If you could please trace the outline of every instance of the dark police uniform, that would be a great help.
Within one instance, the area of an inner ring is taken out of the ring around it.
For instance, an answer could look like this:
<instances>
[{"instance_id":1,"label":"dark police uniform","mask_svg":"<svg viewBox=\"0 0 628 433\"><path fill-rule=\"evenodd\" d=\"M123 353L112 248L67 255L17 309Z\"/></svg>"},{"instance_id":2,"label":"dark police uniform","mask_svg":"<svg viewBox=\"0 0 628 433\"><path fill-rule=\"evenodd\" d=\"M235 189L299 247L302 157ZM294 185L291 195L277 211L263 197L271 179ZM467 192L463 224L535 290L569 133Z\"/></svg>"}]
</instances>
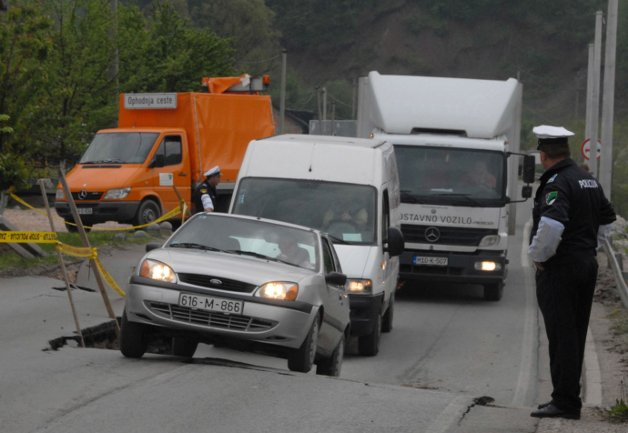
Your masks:
<instances>
[{"instance_id":1,"label":"dark police uniform","mask_svg":"<svg viewBox=\"0 0 628 433\"><path fill-rule=\"evenodd\" d=\"M194 192L193 200L194 208L194 213L204 212L204 207L202 201L202 196L208 194L215 208L217 204L217 193L216 188L209 184L210 183L206 180L198 185Z\"/></svg>"},{"instance_id":2,"label":"dark police uniform","mask_svg":"<svg viewBox=\"0 0 628 433\"><path fill-rule=\"evenodd\" d=\"M580 381L586 336L598 269L596 258L597 236L600 225L611 224L616 218L615 213L596 179L578 167L572 159L566 158L548 169L540 178L540 184L534 199L532 239L537 232L541 218L546 217L563 225L564 229L555 254L543 263L543 269L536 272L537 298L545 323L549 344L550 366L553 387L552 400L554 405L564 411L579 415L582 404L580 397Z\"/></svg>"}]
</instances>

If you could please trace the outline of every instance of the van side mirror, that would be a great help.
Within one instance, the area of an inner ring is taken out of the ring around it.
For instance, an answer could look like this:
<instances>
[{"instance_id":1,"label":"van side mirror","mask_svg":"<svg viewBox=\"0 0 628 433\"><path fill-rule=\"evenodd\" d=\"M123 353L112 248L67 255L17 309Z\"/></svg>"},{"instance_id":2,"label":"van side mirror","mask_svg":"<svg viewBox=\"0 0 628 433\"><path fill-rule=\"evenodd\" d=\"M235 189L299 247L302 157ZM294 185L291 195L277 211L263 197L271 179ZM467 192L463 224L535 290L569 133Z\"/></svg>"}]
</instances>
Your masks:
<instances>
[{"instance_id":1,"label":"van side mirror","mask_svg":"<svg viewBox=\"0 0 628 433\"><path fill-rule=\"evenodd\" d=\"M388 252L390 256L399 256L403 252L404 248L404 242L403 235L398 227L389 227L387 234L387 242L384 247L384 251Z\"/></svg>"},{"instance_id":2,"label":"van side mirror","mask_svg":"<svg viewBox=\"0 0 628 433\"><path fill-rule=\"evenodd\" d=\"M532 155L525 155L523 161L522 177L525 184L534 183L535 179L535 157Z\"/></svg>"},{"instance_id":3,"label":"van side mirror","mask_svg":"<svg viewBox=\"0 0 628 433\"><path fill-rule=\"evenodd\" d=\"M149 168L162 167L166 166L165 165L165 158L163 154L156 154L153 159L149 166Z\"/></svg>"},{"instance_id":4,"label":"van side mirror","mask_svg":"<svg viewBox=\"0 0 628 433\"><path fill-rule=\"evenodd\" d=\"M337 272L331 272L325 275L325 277L326 283L339 286L343 286L346 284L347 276L344 274Z\"/></svg>"}]
</instances>

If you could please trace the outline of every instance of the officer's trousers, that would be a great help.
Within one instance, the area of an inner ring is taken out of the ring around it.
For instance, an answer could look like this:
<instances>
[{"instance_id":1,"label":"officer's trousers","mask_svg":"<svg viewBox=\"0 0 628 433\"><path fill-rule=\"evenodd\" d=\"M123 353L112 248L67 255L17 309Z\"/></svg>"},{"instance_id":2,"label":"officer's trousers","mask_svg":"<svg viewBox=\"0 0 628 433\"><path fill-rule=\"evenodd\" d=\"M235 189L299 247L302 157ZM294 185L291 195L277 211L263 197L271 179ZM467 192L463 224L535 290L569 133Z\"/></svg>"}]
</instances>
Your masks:
<instances>
[{"instance_id":1,"label":"officer's trousers","mask_svg":"<svg viewBox=\"0 0 628 433\"><path fill-rule=\"evenodd\" d=\"M559 408L566 411L579 412L582 405L580 394L580 380L583 362L585 343L598 269L598 265L594 256L587 255L582 257L570 257L569 260L552 261L546 265L545 269L536 273L536 287L538 303L544 319L549 345L550 367L553 388L552 401Z\"/></svg>"}]
</instances>

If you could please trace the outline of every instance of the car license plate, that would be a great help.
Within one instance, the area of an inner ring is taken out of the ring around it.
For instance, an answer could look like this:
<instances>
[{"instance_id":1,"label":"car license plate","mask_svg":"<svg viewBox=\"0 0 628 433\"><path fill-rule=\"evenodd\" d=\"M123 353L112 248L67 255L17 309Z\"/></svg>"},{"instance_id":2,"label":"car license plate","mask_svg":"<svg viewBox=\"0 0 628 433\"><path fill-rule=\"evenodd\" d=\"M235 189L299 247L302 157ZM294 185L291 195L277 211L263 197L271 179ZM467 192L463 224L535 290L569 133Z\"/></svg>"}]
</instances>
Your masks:
<instances>
[{"instance_id":1,"label":"car license plate","mask_svg":"<svg viewBox=\"0 0 628 433\"><path fill-rule=\"evenodd\" d=\"M218 312L236 314L242 314L244 302L239 300L234 300L222 298L187 294L180 294L178 304L181 306L196 309Z\"/></svg>"},{"instance_id":2,"label":"car license plate","mask_svg":"<svg viewBox=\"0 0 628 433\"><path fill-rule=\"evenodd\" d=\"M91 215L93 212L93 208L84 208L78 207L77 210L78 214L83 215Z\"/></svg>"},{"instance_id":3,"label":"car license plate","mask_svg":"<svg viewBox=\"0 0 628 433\"><path fill-rule=\"evenodd\" d=\"M417 256L413 256L413 264L416 265L439 266L448 266L448 257L437 257Z\"/></svg>"}]
</instances>

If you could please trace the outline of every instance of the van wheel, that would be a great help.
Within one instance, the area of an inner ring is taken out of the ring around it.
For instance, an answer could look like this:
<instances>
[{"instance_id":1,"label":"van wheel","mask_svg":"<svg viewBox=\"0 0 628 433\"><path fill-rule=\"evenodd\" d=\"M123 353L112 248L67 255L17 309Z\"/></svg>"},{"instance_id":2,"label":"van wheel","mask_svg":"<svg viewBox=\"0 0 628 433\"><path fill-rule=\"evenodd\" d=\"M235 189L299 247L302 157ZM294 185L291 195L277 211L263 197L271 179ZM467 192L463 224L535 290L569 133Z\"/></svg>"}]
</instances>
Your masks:
<instances>
[{"instance_id":1,"label":"van wheel","mask_svg":"<svg viewBox=\"0 0 628 433\"><path fill-rule=\"evenodd\" d=\"M161 214L159 205L153 200L147 199L141 203L141 204L133 221L133 226L139 226L144 225L156 220Z\"/></svg>"},{"instance_id":2,"label":"van wheel","mask_svg":"<svg viewBox=\"0 0 628 433\"><path fill-rule=\"evenodd\" d=\"M384 315L382 323L382 332L386 333L390 332L393 328L394 305L395 299L394 293L391 297L389 304L385 314Z\"/></svg>"},{"instance_id":3,"label":"van wheel","mask_svg":"<svg viewBox=\"0 0 628 433\"><path fill-rule=\"evenodd\" d=\"M316 375L324 375L336 377L340 375L341 368L344 356L344 350L345 337L343 333L338 344L329 358L325 358L320 360L317 364Z\"/></svg>"},{"instance_id":4,"label":"van wheel","mask_svg":"<svg viewBox=\"0 0 628 433\"><path fill-rule=\"evenodd\" d=\"M375 320L371 334L366 335L358 337L358 351L360 355L365 356L374 356L378 353L382 327L382 316L378 313Z\"/></svg>"},{"instance_id":5,"label":"van wheel","mask_svg":"<svg viewBox=\"0 0 628 433\"><path fill-rule=\"evenodd\" d=\"M502 298L503 292L503 282L498 283L484 284L484 299L488 301L498 301Z\"/></svg>"},{"instance_id":6,"label":"van wheel","mask_svg":"<svg viewBox=\"0 0 628 433\"><path fill-rule=\"evenodd\" d=\"M316 318L309 332L300 348L294 351L288 358L288 366L289 370L302 372L306 373L310 371L314 363L318 341L319 327L318 318Z\"/></svg>"}]
</instances>

